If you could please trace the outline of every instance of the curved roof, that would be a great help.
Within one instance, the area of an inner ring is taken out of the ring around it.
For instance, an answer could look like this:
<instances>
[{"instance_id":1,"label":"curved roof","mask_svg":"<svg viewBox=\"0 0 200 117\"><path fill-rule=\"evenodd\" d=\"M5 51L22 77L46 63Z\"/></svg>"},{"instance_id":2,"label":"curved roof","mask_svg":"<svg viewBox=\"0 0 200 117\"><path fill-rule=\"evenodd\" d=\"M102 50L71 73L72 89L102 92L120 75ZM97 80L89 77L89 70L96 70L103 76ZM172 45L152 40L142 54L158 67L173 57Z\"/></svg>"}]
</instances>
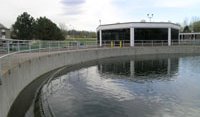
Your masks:
<instances>
[{"instance_id":1,"label":"curved roof","mask_svg":"<svg viewBox=\"0 0 200 117\"><path fill-rule=\"evenodd\" d=\"M171 28L178 29L179 31L180 27L180 26L176 24L169 22L124 22L126 23L121 23L109 24L101 25L97 27L97 30L107 30L116 29L131 28Z\"/></svg>"}]
</instances>

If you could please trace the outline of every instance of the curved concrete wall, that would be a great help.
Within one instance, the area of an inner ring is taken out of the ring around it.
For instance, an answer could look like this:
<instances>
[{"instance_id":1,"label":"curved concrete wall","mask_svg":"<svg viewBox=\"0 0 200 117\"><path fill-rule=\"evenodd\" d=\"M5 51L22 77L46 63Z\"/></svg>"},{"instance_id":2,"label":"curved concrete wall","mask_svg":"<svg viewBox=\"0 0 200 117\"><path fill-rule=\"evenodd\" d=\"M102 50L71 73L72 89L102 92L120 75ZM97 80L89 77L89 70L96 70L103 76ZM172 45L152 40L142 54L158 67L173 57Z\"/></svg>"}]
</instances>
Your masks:
<instances>
[{"instance_id":1,"label":"curved concrete wall","mask_svg":"<svg viewBox=\"0 0 200 117\"><path fill-rule=\"evenodd\" d=\"M0 117L6 117L11 106L20 92L29 84L38 77L47 72L66 65L71 65L93 60L104 58L120 56L134 55L155 54L170 54L174 53L178 54L189 53L200 53L200 47L194 46L167 46L163 47L145 47L123 48L105 48L82 50L74 50L72 51L55 53L50 55L42 56L41 57L32 59L21 64L12 69L7 73L3 75L2 84L1 86L0 84Z\"/></svg>"}]
</instances>

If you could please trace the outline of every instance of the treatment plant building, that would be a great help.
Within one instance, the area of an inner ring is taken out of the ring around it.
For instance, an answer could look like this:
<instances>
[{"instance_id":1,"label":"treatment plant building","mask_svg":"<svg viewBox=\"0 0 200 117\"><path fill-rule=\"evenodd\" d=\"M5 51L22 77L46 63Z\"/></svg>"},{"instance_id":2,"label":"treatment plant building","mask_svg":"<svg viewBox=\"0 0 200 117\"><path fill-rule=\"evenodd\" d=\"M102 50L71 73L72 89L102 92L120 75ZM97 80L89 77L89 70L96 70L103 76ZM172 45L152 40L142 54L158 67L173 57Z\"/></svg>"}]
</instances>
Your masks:
<instances>
[{"instance_id":1,"label":"treatment plant building","mask_svg":"<svg viewBox=\"0 0 200 117\"><path fill-rule=\"evenodd\" d=\"M179 34L180 26L176 24L168 22L129 22L125 23L119 23L113 24L101 25L98 27L97 28L97 37L99 45L101 46L104 44L102 43L107 43L110 41L126 41L131 46L135 46L136 43L142 41L154 40L161 41L166 41L166 43L170 46L172 41L174 42L179 40Z\"/></svg>"}]
</instances>

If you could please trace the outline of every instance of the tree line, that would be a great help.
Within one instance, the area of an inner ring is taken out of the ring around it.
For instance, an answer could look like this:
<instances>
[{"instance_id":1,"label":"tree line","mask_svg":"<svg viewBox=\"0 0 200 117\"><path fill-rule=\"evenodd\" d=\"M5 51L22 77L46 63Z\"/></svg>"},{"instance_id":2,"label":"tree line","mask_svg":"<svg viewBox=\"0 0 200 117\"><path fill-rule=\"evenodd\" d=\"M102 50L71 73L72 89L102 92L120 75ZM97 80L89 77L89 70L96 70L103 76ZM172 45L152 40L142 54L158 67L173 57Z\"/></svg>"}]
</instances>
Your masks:
<instances>
[{"instance_id":1,"label":"tree line","mask_svg":"<svg viewBox=\"0 0 200 117\"><path fill-rule=\"evenodd\" d=\"M85 31L67 30L61 27L59 27L53 22L49 19L45 17L40 17L36 19L26 12L25 12L18 16L15 22L12 26L11 31L11 38L15 39L30 40L34 39L37 40L63 40L69 37L70 38L94 38L96 37L96 33L94 32Z\"/></svg>"},{"instance_id":2,"label":"tree line","mask_svg":"<svg viewBox=\"0 0 200 117\"><path fill-rule=\"evenodd\" d=\"M190 21L192 22L188 23L187 19L185 19L182 27L180 28L182 28L181 32L189 33L192 32L200 32L200 19L196 17L195 17Z\"/></svg>"},{"instance_id":3,"label":"tree line","mask_svg":"<svg viewBox=\"0 0 200 117\"><path fill-rule=\"evenodd\" d=\"M63 34L64 34L66 39L77 38L96 38L96 32L88 31L84 31L70 30L64 30Z\"/></svg>"},{"instance_id":4,"label":"tree line","mask_svg":"<svg viewBox=\"0 0 200 117\"><path fill-rule=\"evenodd\" d=\"M15 39L30 40L34 39L43 40L62 40L70 38L96 38L96 32L88 31L78 31L73 29L71 30L67 30L64 25L60 25L59 27L53 22L49 19L45 17L41 17L37 18L36 19L26 12L23 13L17 17L16 22L12 25L11 32L11 38ZM200 19L198 18L193 18L189 25L186 18L183 25L181 27L181 32L189 33L190 32L200 32Z\"/></svg>"}]
</instances>

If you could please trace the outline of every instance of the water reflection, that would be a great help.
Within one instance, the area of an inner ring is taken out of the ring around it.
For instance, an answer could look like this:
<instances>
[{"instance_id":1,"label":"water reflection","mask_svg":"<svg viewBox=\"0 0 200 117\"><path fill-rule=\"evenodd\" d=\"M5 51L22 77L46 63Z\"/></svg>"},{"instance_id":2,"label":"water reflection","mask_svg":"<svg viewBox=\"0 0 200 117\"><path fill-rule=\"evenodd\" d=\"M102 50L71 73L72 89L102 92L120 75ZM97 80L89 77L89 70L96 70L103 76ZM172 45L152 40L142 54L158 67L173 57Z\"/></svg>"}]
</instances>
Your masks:
<instances>
[{"instance_id":1,"label":"water reflection","mask_svg":"<svg viewBox=\"0 0 200 117\"><path fill-rule=\"evenodd\" d=\"M178 58L168 58L164 59L159 59L141 60L129 60L118 62L113 61L109 63L99 64L98 67L99 73L104 76L104 75L108 76L109 75L123 75L136 80L150 80L154 79L161 80L170 80L170 75L172 76L176 74L178 70L179 60ZM148 79L143 79L147 77L145 76L148 76ZM141 77L144 76L146 77Z\"/></svg>"},{"instance_id":2,"label":"water reflection","mask_svg":"<svg viewBox=\"0 0 200 117\"><path fill-rule=\"evenodd\" d=\"M200 68L197 66L200 62L200 56L196 57L167 57L149 57L148 59L138 58L123 58L102 60L88 63L79 69L75 68L68 71L64 70L49 83L45 85L42 91L42 96L44 112L50 116L52 112L54 116L61 117L134 117L162 117L166 116L175 117L181 117L185 116L196 117L200 115L200 78Z\"/></svg>"}]
</instances>

